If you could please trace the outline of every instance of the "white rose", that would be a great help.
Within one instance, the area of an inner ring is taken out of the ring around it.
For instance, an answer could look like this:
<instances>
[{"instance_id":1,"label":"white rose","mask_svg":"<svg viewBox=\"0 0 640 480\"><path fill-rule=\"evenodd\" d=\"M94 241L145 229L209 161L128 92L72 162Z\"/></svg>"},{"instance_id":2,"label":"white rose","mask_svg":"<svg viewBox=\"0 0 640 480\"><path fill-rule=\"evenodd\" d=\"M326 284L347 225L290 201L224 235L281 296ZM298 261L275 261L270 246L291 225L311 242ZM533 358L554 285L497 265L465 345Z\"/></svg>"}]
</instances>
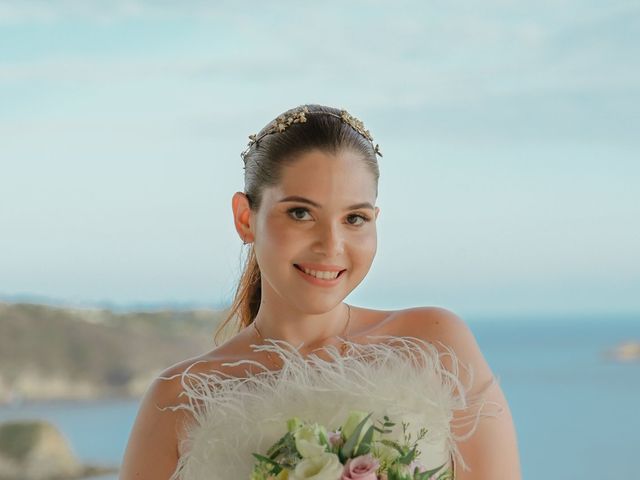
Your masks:
<instances>
[{"instance_id":1,"label":"white rose","mask_svg":"<svg viewBox=\"0 0 640 480\"><path fill-rule=\"evenodd\" d=\"M305 458L318 456L326 451L326 446L328 443L328 438L326 430L322 425L313 424L311 425L305 425L300 427L295 431L294 436L296 448L302 457Z\"/></svg>"},{"instance_id":2,"label":"white rose","mask_svg":"<svg viewBox=\"0 0 640 480\"><path fill-rule=\"evenodd\" d=\"M314 457L306 458L299 462L289 477L289 480L305 480L309 479L318 480L335 480L341 478L344 468L336 454L327 452Z\"/></svg>"}]
</instances>

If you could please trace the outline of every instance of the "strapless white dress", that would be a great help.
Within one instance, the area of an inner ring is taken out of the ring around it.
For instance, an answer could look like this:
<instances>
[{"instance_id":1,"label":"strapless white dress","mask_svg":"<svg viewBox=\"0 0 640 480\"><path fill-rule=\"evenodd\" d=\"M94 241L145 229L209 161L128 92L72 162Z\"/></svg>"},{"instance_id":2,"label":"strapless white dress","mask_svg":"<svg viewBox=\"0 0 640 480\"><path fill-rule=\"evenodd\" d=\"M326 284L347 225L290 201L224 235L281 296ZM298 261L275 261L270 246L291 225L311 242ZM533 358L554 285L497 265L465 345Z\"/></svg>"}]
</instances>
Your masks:
<instances>
[{"instance_id":1,"label":"strapless white dress","mask_svg":"<svg viewBox=\"0 0 640 480\"><path fill-rule=\"evenodd\" d=\"M249 480L255 461L252 452L263 454L286 432L286 421L292 417L319 423L331 429L343 424L351 410L373 412L372 420L388 415L395 422L394 433L399 441L404 435L400 424L407 421L413 439L417 438L420 428L427 428L427 435L418 443L419 461L429 469L444 465L454 472L461 467L467 468L457 446L458 442L472 435L481 417L498 415L499 411L482 411L487 403L482 396L471 398L467 393L473 382L473 370L460 363L451 349L443 344L440 352L434 345L414 337L376 336L367 338L376 343L362 344L346 341L347 352L343 357L335 346L323 347L331 359L326 360L315 354L304 356L292 345L284 341L267 339L265 344L252 346L255 351L268 351L279 356L283 365L281 370L271 371L264 365L250 359L223 365L253 364L261 369L257 374L244 378L233 377L216 370L206 373L191 373L187 370L182 375L182 385L189 402L168 408L189 410L193 419L180 443L181 456L171 480ZM452 431L454 410L468 410L476 413L458 418L471 428L461 436ZM449 371L440 363L443 354L451 357L453 367ZM465 384L460 377L463 369L468 380Z\"/></svg>"}]
</instances>

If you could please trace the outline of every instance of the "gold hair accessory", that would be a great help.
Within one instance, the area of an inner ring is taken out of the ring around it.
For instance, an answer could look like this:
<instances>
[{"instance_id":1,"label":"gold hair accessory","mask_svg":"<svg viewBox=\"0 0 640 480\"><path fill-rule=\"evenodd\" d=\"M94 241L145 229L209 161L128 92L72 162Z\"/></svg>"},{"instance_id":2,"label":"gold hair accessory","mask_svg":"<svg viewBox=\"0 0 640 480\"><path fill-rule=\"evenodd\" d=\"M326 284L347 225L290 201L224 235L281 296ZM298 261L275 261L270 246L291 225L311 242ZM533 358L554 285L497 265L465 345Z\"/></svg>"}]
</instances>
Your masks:
<instances>
[{"instance_id":1,"label":"gold hair accessory","mask_svg":"<svg viewBox=\"0 0 640 480\"><path fill-rule=\"evenodd\" d=\"M364 126L363 122L350 114L342 108L340 116L331 112L315 111L310 111L307 106L303 106L296 109L288 116L282 115L278 116L264 133L258 137L254 134L247 136L250 140L247 145L246 149L240 154L244 162L247 153L253 145L258 143L263 137L270 134L283 132L290 126L295 123L305 123L307 120L305 114L326 114L340 119L346 123L359 133L370 141L374 147L374 152L381 157L383 156L379 148L378 144L373 145L373 139L370 133Z\"/></svg>"}]
</instances>

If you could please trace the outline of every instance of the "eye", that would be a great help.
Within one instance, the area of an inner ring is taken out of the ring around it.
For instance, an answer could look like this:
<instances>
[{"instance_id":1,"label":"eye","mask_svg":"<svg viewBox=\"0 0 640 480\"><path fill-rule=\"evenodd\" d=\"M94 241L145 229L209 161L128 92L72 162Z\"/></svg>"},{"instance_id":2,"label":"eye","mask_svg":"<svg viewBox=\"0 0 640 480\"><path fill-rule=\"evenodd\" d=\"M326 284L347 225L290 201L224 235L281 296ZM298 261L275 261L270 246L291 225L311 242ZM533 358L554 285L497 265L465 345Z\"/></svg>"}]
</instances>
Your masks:
<instances>
[{"instance_id":1,"label":"eye","mask_svg":"<svg viewBox=\"0 0 640 480\"><path fill-rule=\"evenodd\" d=\"M351 225L357 226L361 226L370 221L370 220L367 216L359 214L352 214L354 215L349 215L348 219L349 218L358 218L362 220L362 222L357 224L355 223L347 222Z\"/></svg>"},{"instance_id":2,"label":"eye","mask_svg":"<svg viewBox=\"0 0 640 480\"><path fill-rule=\"evenodd\" d=\"M294 220L299 221L305 221L297 216L294 212L304 212L308 213L308 209L306 208L299 207L295 207L287 210L287 212Z\"/></svg>"}]
</instances>

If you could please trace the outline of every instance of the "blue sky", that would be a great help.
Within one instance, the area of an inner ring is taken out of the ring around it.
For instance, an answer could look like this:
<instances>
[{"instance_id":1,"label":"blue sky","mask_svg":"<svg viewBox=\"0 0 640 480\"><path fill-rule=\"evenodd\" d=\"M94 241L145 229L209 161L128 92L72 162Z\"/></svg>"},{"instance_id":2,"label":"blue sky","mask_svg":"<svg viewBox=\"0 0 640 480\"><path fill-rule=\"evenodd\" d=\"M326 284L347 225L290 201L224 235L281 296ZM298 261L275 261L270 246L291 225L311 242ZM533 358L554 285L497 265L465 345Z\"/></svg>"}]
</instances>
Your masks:
<instances>
[{"instance_id":1,"label":"blue sky","mask_svg":"<svg viewBox=\"0 0 640 480\"><path fill-rule=\"evenodd\" d=\"M230 298L238 278L241 244L233 228L230 203L232 193L243 188L241 153L248 137L279 113L301 103L322 103L346 108L364 121L383 151L378 203L379 252L368 277L347 300L355 304L384 309L436 304L468 315L535 313L640 312L640 137L637 132L640 91L639 39L640 5L636 2L521 1L451 2L302 2L0 1L0 296L33 295L77 303L175 303L216 305Z\"/></svg>"}]
</instances>

